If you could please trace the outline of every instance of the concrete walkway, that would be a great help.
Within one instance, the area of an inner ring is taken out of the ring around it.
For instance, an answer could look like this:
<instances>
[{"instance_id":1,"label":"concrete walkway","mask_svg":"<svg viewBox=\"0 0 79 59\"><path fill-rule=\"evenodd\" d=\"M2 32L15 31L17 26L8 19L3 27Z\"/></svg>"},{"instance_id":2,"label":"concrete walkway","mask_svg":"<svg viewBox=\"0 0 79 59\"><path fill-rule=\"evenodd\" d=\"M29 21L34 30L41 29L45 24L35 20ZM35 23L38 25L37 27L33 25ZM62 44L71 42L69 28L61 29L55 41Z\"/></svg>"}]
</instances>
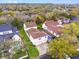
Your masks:
<instances>
[{"instance_id":1,"label":"concrete walkway","mask_svg":"<svg viewBox=\"0 0 79 59\"><path fill-rule=\"evenodd\" d=\"M36 46L39 52L39 56L42 55L46 54L47 50L47 43L43 43L43 44Z\"/></svg>"}]
</instances>

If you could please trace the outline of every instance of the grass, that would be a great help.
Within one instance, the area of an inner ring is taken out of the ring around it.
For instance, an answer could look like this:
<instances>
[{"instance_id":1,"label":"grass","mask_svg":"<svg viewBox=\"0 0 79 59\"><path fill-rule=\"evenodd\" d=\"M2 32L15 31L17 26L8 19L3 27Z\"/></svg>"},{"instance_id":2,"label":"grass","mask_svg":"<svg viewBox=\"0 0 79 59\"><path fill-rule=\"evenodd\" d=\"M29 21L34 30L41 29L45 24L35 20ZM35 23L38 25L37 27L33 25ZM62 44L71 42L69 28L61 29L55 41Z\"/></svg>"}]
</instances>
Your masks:
<instances>
[{"instance_id":1,"label":"grass","mask_svg":"<svg viewBox=\"0 0 79 59\"><path fill-rule=\"evenodd\" d=\"M38 56L39 54L37 48L34 46L33 45L30 41L30 40L26 34L23 28L22 28L20 29L19 30L19 34L23 41L27 50L27 52L30 58L33 58Z\"/></svg>"},{"instance_id":2,"label":"grass","mask_svg":"<svg viewBox=\"0 0 79 59\"><path fill-rule=\"evenodd\" d=\"M15 52L17 53L11 58L13 59L17 59L21 57L26 55L26 52L21 52L23 51L19 50Z\"/></svg>"},{"instance_id":3,"label":"grass","mask_svg":"<svg viewBox=\"0 0 79 59\"><path fill-rule=\"evenodd\" d=\"M42 24L37 24L37 28L41 30L43 29L42 26Z\"/></svg>"}]
</instances>

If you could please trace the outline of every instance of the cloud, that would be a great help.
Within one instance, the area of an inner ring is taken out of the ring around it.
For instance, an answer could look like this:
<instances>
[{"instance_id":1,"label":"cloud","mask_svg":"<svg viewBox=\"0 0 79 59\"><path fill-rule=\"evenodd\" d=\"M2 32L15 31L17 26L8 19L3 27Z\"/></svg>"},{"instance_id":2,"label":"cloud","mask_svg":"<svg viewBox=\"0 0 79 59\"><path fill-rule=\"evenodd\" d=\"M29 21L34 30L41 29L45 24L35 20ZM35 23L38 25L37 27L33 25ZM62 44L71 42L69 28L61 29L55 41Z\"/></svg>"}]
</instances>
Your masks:
<instances>
[{"instance_id":1,"label":"cloud","mask_svg":"<svg viewBox=\"0 0 79 59\"><path fill-rule=\"evenodd\" d=\"M14 0L9 0L8 3L18 3L18 1Z\"/></svg>"}]
</instances>

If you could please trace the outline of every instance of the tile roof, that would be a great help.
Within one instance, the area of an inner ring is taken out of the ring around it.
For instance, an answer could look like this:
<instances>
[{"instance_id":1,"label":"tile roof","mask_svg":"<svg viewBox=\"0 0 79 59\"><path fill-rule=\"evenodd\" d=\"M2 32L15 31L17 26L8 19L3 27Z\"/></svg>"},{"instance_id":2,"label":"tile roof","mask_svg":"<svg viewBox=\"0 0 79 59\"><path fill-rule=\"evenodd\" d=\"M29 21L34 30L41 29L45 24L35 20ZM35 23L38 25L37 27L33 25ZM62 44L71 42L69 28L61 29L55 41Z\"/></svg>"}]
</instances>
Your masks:
<instances>
[{"instance_id":1,"label":"tile roof","mask_svg":"<svg viewBox=\"0 0 79 59\"><path fill-rule=\"evenodd\" d=\"M58 27L48 27L48 29L52 31L53 32L54 32L58 34L62 33L61 32L60 30L62 29Z\"/></svg>"},{"instance_id":2,"label":"tile roof","mask_svg":"<svg viewBox=\"0 0 79 59\"><path fill-rule=\"evenodd\" d=\"M38 30L33 28L30 29L26 32L34 38L34 39L42 37L48 35L48 34L43 31Z\"/></svg>"},{"instance_id":3,"label":"tile roof","mask_svg":"<svg viewBox=\"0 0 79 59\"><path fill-rule=\"evenodd\" d=\"M26 22L26 24L27 28L32 27L33 27L37 26L35 22Z\"/></svg>"},{"instance_id":4,"label":"tile roof","mask_svg":"<svg viewBox=\"0 0 79 59\"><path fill-rule=\"evenodd\" d=\"M58 27L59 23L58 25L58 22L51 20L50 21L46 21L45 24L49 30L50 30L56 33L61 33L60 29L62 28Z\"/></svg>"},{"instance_id":5,"label":"tile roof","mask_svg":"<svg viewBox=\"0 0 79 59\"><path fill-rule=\"evenodd\" d=\"M45 21L46 26L57 26L58 24L58 22L52 20L48 21L49 20Z\"/></svg>"}]
</instances>

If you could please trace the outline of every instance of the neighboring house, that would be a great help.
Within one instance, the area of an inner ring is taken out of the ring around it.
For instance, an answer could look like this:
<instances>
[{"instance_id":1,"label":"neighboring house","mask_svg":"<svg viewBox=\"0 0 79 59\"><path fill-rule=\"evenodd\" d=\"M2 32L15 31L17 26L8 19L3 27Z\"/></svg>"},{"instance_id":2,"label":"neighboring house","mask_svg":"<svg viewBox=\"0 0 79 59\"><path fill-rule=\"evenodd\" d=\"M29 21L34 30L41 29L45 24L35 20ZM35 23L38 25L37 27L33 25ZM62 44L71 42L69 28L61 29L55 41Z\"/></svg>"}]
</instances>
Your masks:
<instances>
[{"instance_id":1,"label":"neighboring house","mask_svg":"<svg viewBox=\"0 0 79 59\"><path fill-rule=\"evenodd\" d=\"M24 30L26 30L26 31L30 29L30 28L34 28L37 29L37 26L35 22L27 22L25 23L24 24Z\"/></svg>"},{"instance_id":2,"label":"neighboring house","mask_svg":"<svg viewBox=\"0 0 79 59\"><path fill-rule=\"evenodd\" d=\"M37 29L37 26L35 22L30 22L25 24L24 25L24 29L26 32L26 33L33 44L34 45L39 45L44 43L47 42L49 35L43 31Z\"/></svg>"},{"instance_id":3,"label":"neighboring house","mask_svg":"<svg viewBox=\"0 0 79 59\"><path fill-rule=\"evenodd\" d=\"M9 51L11 47L12 48L16 48L16 49L20 48L21 44L22 46L21 42L22 43L21 39L18 34L17 29L10 24L4 23L6 24L0 24L0 42L17 42L15 43L10 45L10 48L8 48ZM2 45L4 45L3 43ZM4 46L4 48L5 48L5 47Z\"/></svg>"},{"instance_id":4,"label":"neighboring house","mask_svg":"<svg viewBox=\"0 0 79 59\"><path fill-rule=\"evenodd\" d=\"M60 29L64 26L55 21L52 20L48 21L49 20L45 21L45 22L42 27L43 27L43 29L47 31L48 32L49 32L53 35L57 37L59 37L61 33Z\"/></svg>"},{"instance_id":5,"label":"neighboring house","mask_svg":"<svg viewBox=\"0 0 79 59\"><path fill-rule=\"evenodd\" d=\"M71 22L78 21L79 21L79 18L77 16L73 16L70 18Z\"/></svg>"},{"instance_id":6,"label":"neighboring house","mask_svg":"<svg viewBox=\"0 0 79 59\"><path fill-rule=\"evenodd\" d=\"M13 25L9 24L1 24L0 27L0 37L5 39L8 38L12 37L16 34L18 34L17 29L11 26Z\"/></svg>"},{"instance_id":7,"label":"neighboring house","mask_svg":"<svg viewBox=\"0 0 79 59\"><path fill-rule=\"evenodd\" d=\"M65 58L68 59L79 59L79 54L71 57Z\"/></svg>"},{"instance_id":8,"label":"neighboring house","mask_svg":"<svg viewBox=\"0 0 79 59\"><path fill-rule=\"evenodd\" d=\"M74 56L70 59L79 59L79 55L75 55L77 56Z\"/></svg>"},{"instance_id":9,"label":"neighboring house","mask_svg":"<svg viewBox=\"0 0 79 59\"><path fill-rule=\"evenodd\" d=\"M34 45L39 45L44 43L47 42L48 38L48 34L43 31L37 30L39 29L31 28L27 31L26 31L29 38Z\"/></svg>"},{"instance_id":10,"label":"neighboring house","mask_svg":"<svg viewBox=\"0 0 79 59\"><path fill-rule=\"evenodd\" d=\"M70 23L70 19L67 18L63 16L61 16L58 18L58 22L61 22L61 24L65 24Z\"/></svg>"}]
</instances>

